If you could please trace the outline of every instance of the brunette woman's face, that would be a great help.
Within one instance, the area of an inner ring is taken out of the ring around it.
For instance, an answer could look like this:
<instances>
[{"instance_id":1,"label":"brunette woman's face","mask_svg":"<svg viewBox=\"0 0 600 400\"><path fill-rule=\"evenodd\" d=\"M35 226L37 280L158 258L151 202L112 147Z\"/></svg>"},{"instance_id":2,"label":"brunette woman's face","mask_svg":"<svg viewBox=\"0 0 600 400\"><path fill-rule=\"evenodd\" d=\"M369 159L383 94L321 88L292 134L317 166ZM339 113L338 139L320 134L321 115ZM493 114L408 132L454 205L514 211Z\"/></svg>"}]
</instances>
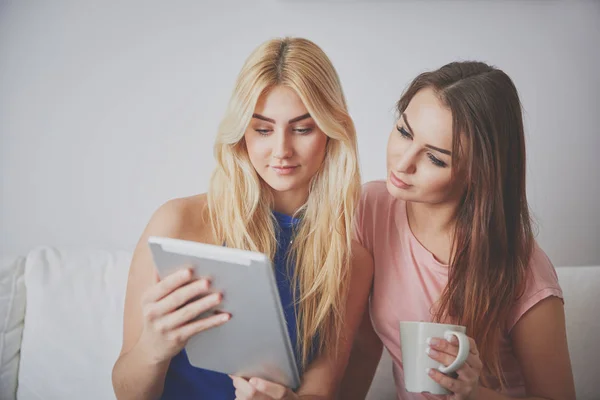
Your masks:
<instances>
[{"instance_id":1,"label":"brunette woman's face","mask_svg":"<svg viewBox=\"0 0 600 400\"><path fill-rule=\"evenodd\" d=\"M452 146L453 126L452 113L440 100L437 95L432 89L426 88L416 93L396 123L389 137L387 148L387 189L392 196L408 201L436 204L452 201L462 193L463 184L453 179L452 168Z\"/></svg>"}]
</instances>

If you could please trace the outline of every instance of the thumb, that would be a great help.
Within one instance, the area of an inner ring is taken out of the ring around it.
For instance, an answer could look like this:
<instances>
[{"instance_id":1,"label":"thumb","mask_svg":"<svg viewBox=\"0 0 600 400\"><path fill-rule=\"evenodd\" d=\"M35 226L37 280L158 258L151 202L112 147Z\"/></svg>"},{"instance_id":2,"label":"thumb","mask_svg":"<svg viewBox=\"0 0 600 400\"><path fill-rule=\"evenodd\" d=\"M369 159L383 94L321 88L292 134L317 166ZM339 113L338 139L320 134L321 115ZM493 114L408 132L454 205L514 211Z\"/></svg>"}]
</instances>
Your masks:
<instances>
[{"instance_id":1,"label":"thumb","mask_svg":"<svg viewBox=\"0 0 600 400\"><path fill-rule=\"evenodd\" d=\"M258 378L250 378L249 383L253 386L259 391L271 397L276 398L283 398L287 391L287 388L281 385Z\"/></svg>"},{"instance_id":2,"label":"thumb","mask_svg":"<svg viewBox=\"0 0 600 400\"><path fill-rule=\"evenodd\" d=\"M158 283L161 279L156 269L157 268L153 268L153 283Z\"/></svg>"}]
</instances>

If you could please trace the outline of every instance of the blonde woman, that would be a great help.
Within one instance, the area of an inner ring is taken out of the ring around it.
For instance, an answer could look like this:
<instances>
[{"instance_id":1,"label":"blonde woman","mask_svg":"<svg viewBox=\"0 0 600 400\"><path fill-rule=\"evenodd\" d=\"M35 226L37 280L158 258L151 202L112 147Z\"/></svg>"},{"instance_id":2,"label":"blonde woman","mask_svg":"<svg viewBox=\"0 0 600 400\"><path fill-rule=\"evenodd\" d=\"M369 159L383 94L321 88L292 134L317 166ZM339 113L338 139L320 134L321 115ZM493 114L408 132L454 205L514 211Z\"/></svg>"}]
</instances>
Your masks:
<instances>
[{"instance_id":1,"label":"blonde woman","mask_svg":"<svg viewBox=\"0 0 600 400\"><path fill-rule=\"evenodd\" d=\"M268 41L257 48L247 60L238 77L234 92L218 133L214 150L217 163L207 194L169 201L155 212L140 240L132 261L125 304L123 348L113 370L113 383L118 399L194 398L199 399L264 399L333 398L348 359L351 341L365 307L372 275L372 264L366 251L352 242L351 227L360 189L355 130L347 109L339 79L330 61L319 47L305 39L287 38ZM303 373L302 383L297 392L262 379L234 377L192 367L188 361L183 347L191 336L225 323L236 316L222 313L197 321L193 317L220 304L221 294L211 294L182 307L187 301L207 292L211 283L184 270L158 281L146 241L150 235L165 236L262 252L272 257L290 337ZM351 252L357 268L350 268Z\"/></svg>"}]
</instances>

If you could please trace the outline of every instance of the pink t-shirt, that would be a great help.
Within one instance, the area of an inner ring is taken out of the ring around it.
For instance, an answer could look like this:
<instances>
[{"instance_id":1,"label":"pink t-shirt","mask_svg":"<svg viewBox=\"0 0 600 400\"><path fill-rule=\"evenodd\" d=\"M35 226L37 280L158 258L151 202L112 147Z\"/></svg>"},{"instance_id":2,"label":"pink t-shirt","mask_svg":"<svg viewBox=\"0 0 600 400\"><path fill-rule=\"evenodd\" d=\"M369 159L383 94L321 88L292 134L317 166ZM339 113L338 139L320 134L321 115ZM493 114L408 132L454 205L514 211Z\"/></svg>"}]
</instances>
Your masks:
<instances>
[{"instance_id":1,"label":"pink t-shirt","mask_svg":"<svg viewBox=\"0 0 600 400\"><path fill-rule=\"evenodd\" d=\"M371 319L375 330L394 360L393 371L399 400L440 399L444 396L407 393L404 387L403 368L400 344L399 321L432 321L430 310L439 297L448 280L447 266L439 262L413 235L409 226L406 211L406 202L392 197L388 192L384 181L365 183L357 212L355 231L356 239L373 255L375 264L373 290L370 301ZM550 296L563 297L554 267L543 251L536 244L532 257L525 292L514 304L505 330L499 344L500 348L501 366L507 381L505 394L514 396L525 395L524 383L520 368L512 350L509 332L523 314L538 302Z\"/></svg>"}]
</instances>

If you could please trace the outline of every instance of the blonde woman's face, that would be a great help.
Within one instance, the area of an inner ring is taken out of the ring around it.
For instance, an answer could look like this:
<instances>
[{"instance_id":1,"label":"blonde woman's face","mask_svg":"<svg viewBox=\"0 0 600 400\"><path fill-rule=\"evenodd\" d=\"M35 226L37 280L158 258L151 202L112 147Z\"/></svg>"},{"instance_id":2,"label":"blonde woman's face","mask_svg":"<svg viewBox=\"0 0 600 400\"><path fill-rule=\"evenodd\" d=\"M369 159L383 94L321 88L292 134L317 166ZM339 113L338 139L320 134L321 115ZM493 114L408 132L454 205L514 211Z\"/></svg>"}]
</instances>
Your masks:
<instances>
[{"instance_id":1,"label":"blonde woman's face","mask_svg":"<svg viewBox=\"0 0 600 400\"><path fill-rule=\"evenodd\" d=\"M449 201L453 199L463 186L454 182L451 173L452 125L453 121L451 111L441 103L436 94L430 89L423 89L415 94L405 111L392 129L389 137L387 149L387 187L390 194L403 200L435 204Z\"/></svg>"},{"instance_id":2,"label":"blonde woman's face","mask_svg":"<svg viewBox=\"0 0 600 400\"><path fill-rule=\"evenodd\" d=\"M327 137L319 128L294 90L283 86L277 86L262 95L256 105L252 119L244 135L246 145L251 163L261 178L274 190L274 194L285 193L287 198L293 197L293 201L304 202L308 194L310 181L322 165L326 153Z\"/></svg>"}]
</instances>

